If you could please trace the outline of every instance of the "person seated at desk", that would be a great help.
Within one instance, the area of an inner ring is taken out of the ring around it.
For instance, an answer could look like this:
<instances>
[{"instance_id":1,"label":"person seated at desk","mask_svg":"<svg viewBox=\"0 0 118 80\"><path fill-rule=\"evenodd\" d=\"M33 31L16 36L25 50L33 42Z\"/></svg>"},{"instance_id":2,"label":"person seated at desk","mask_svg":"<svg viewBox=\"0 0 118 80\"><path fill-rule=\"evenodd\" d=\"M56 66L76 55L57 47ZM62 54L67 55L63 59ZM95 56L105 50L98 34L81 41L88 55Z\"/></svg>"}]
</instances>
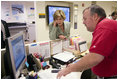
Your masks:
<instances>
[{"instance_id":1,"label":"person seated at desk","mask_svg":"<svg viewBox=\"0 0 118 80\"><path fill-rule=\"evenodd\" d=\"M53 22L49 24L49 37L51 40L60 39L65 39L70 36L70 29L71 25L70 22L68 22L64 21L66 17L63 11L62 10L58 10L54 13L53 18L54 21Z\"/></svg>"}]
</instances>

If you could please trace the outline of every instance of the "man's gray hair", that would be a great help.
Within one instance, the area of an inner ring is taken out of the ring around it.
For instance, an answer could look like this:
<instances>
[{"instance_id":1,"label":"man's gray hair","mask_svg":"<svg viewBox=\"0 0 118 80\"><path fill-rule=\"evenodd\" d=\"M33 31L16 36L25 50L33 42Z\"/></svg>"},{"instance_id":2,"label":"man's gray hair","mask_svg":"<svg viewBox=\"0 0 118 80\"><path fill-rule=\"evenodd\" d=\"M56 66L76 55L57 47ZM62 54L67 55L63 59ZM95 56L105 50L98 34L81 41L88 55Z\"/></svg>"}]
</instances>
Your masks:
<instances>
[{"instance_id":1,"label":"man's gray hair","mask_svg":"<svg viewBox=\"0 0 118 80\"><path fill-rule=\"evenodd\" d=\"M103 18L104 17L105 19L106 15L105 10L101 7L97 5L92 5L83 10L83 14L85 10L90 9L91 16L92 15L96 13L97 13L100 18Z\"/></svg>"}]
</instances>

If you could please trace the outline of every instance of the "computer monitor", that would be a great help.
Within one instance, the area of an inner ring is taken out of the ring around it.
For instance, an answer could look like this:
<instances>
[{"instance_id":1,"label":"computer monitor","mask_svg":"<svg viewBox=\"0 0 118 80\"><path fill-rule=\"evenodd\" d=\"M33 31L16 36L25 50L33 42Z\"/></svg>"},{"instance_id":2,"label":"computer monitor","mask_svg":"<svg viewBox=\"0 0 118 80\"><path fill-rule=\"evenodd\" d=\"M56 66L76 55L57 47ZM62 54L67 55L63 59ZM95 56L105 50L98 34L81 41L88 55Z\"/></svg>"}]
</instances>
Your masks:
<instances>
[{"instance_id":1,"label":"computer monitor","mask_svg":"<svg viewBox=\"0 0 118 80\"><path fill-rule=\"evenodd\" d=\"M23 69L25 65L26 57L27 57L26 54L24 43L24 39L23 32L19 32L21 33L18 33L10 37L5 40L6 44L6 53L8 66L7 66L9 69L11 78L18 78L22 69Z\"/></svg>"},{"instance_id":2,"label":"computer monitor","mask_svg":"<svg viewBox=\"0 0 118 80\"><path fill-rule=\"evenodd\" d=\"M70 22L70 7L60 6L54 6L48 5L47 8L47 13L48 23L49 25L52 21L53 23L53 15L56 10L61 10L65 13L66 19L64 20Z\"/></svg>"}]
</instances>

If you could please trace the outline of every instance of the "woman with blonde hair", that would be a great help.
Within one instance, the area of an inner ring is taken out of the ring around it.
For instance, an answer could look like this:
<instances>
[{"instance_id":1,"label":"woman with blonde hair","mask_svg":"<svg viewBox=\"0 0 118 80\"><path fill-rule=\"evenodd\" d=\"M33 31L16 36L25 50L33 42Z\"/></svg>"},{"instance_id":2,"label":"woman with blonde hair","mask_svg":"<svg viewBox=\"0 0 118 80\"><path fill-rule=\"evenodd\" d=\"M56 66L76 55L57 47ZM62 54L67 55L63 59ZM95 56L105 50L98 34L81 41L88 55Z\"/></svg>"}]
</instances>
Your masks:
<instances>
[{"instance_id":1,"label":"woman with blonde hair","mask_svg":"<svg viewBox=\"0 0 118 80\"><path fill-rule=\"evenodd\" d=\"M63 21L66 19L65 13L61 10L56 10L53 16L53 20L55 20L53 22L49 24L49 37L51 40L60 39L65 39L69 37L70 35L70 29L71 25L70 22Z\"/></svg>"}]
</instances>

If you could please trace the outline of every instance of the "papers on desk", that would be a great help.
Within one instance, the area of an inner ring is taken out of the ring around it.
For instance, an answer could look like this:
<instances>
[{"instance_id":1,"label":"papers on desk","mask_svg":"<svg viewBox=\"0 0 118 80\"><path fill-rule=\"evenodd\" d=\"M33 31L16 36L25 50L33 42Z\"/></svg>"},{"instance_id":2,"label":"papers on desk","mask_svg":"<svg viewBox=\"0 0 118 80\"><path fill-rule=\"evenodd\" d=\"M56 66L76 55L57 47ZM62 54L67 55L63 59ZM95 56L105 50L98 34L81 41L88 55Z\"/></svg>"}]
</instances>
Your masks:
<instances>
[{"instance_id":1,"label":"papers on desk","mask_svg":"<svg viewBox=\"0 0 118 80\"><path fill-rule=\"evenodd\" d=\"M51 73L51 69L47 69L45 70L39 71L38 74L41 79L56 79L56 77L57 73L53 74L55 73Z\"/></svg>"},{"instance_id":2,"label":"papers on desk","mask_svg":"<svg viewBox=\"0 0 118 80\"><path fill-rule=\"evenodd\" d=\"M56 79L58 73L51 73L51 70L53 69L46 69L48 70L43 70L38 72L38 76L39 75L41 79ZM71 72L71 73L65 76L62 76L61 79L80 79L82 72Z\"/></svg>"},{"instance_id":3,"label":"papers on desk","mask_svg":"<svg viewBox=\"0 0 118 80\"><path fill-rule=\"evenodd\" d=\"M45 41L47 42L39 42L41 43L38 42L34 44L30 44L29 47L29 53L33 53L32 54L36 53L42 56L42 57L49 58L50 56L50 41Z\"/></svg>"},{"instance_id":4,"label":"papers on desk","mask_svg":"<svg viewBox=\"0 0 118 80\"><path fill-rule=\"evenodd\" d=\"M64 62L67 62L71 59L75 57L73 54L73 53L65 51L61 53L59 53L53 56L53 58L60 60Z\"/></svg>"},{"instance_id":5,"label":"papers on desk","mask_svg":"<svg viewBox=\"0 0 118 80\"><path fill-rule=\"evenodd\" d=\"M39 51L42 56L46 58L49 58L50 56L50 42L48 41L49 42L44 42L39 44Z\"/></svg>"},{"instance_id":6,"label":"papers on desk","mask_svg":"<svg viewBox=\"0 0 118 80\"><path fill-rule=\"evenodd\" d=\"M70 46L70 42L69 39L65 39L67 40L62 40L62 48L68 48Z\"/></svg>"},{"instance_id":7,"label":"papers on desk","mask_svg":"<svg viewBox=\"0 0 118 80\"><path fill-rule=\"evenodd\" d=\"M81 77L82 72L71 72L71 73L65 76L62 76L61 79L80 79Z\"/></svg>"},{"instance_id":8,"label":"papers on desk","mask_svg":"<svg viewBox=\"0 0 118 80\"><path fill-rule=\"evenodd\" d=\"M61 58L66 60L62 60L65 61L69 59L69 58L65 58L68 57L67 56L70 57L67 55L66 57L65 56L65 54L64 55L65 52L64 53L62 51L65 47L65 50L68 46L69 48L70 43L69 45L69 40L68 39L66 40L61 41L63 40L55 40L50 42L50 41L41 42L39 43L40 42L29 44L29 53L33 53L31 54L36 53L37 53L46 58L48 58L52 55L58 56L59 55L60 59ZM86 51L87 49L87 45L86 41L84 41L78 42L78 40L75 44L77 47L77 49L80 53ZM60 53L62 53L64 54L62 57L61 55L60 57ZM58 52L59 54L57 55L54 54L57 54Z\"/></svg>"},{"instance_id":9,"label":"papers on desk","mask_svg":"<svg viewBox=\"0 0 118 80\"><path fill-rule=\"evenodd\" d=\"M88 48L87 49L87 45L86 41L81 41L83 42L79 42L79 46L80 52L86 51Z\"/></svg>"},{"instance_id":10,"label":"papers on desk","mask_svg":"<svg viewBox=\"0 0 118 80\"><path fill-rule=\"evenodd\" d=\"M54 54L62 52L62 40L53 40L55 41L51 41L51 54L54 55Z\"/></svg>"},{"instance_id":11,"label":"papers on desk","mask_svg":"<svg viewBox=\"0 0 118 80\"><path fill-rule=\"evenodd\" d=\"M68 48L70 45L70 43L69 39L65 39L67 40L55 40L51 41L51 54L53 55L57 53L61 53L62 52L62 48Z\"/></svg>"},{"instance_id":12,"label":"papers on desk","mask_svg":"<svg viewBox=\"0 0 118 80\"><path fill-rule=\"evenodd\" d=\"M32 53L38 53L39 55L39 47L38 43L33 43L29 45L29 51L30 55Z\"/></svg>"}]
</instances>

